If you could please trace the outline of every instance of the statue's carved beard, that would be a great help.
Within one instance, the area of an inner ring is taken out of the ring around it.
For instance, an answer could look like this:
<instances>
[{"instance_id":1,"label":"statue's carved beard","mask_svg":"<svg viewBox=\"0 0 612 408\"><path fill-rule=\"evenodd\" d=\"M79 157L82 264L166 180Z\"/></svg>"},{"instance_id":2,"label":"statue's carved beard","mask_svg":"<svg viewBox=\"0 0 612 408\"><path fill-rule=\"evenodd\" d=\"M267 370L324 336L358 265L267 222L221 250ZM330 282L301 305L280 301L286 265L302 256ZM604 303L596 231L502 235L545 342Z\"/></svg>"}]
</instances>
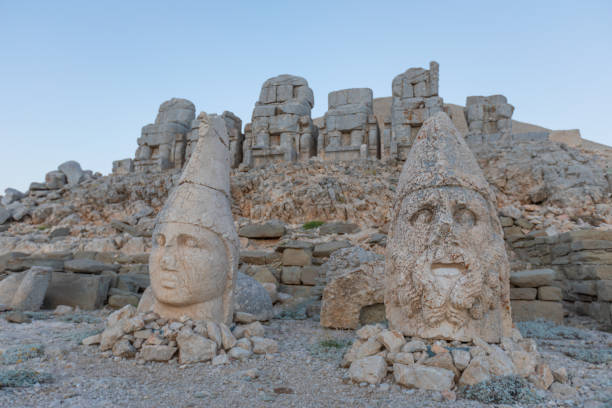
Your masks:
<instances>
[{"instance_id":1,"label":"statue's carved beard","mask_svg":"<svg viewBox=\"0 0 612 408\"><path fill-rule=\"evenodd\" d=\"M391 301L403 307L410 317L420 312L427 325L435 326L445 321L457 326L463 325L469 315L474 319L481 319L492 304L497 290L497 280L486 271L481 259L472 252L455 245L428 249L418 258L399 255L393 257L394 268L399 274L398 285L389 293ZM436 276L434 272L437 265L455 265L460 272L455 276L450 277Z\"/></svg>"}]
</instances>

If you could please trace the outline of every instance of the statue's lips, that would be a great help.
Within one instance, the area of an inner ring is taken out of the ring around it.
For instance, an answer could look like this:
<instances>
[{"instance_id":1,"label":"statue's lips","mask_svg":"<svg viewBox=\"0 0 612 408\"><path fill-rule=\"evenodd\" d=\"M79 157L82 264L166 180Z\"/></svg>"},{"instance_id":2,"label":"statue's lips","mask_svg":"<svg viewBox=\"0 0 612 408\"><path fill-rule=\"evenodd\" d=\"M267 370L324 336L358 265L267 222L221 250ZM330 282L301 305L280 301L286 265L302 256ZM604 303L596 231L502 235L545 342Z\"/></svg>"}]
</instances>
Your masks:
<instances>
[{"instance_id":1,"label":"statue's lips","mask_svg":"<svg viewBox=\"0 0 612 408\"><path fill-rule=\"evenodd\" d=\"M161 272L160 280L161 286L167 289L172 289L176 288L178 282L177 281L177 277L174 271L165 271L165 270Z\"/></svg>"},{"instance_id":2,"label":"statue's lips","mask_svg":"<svg viewBox=\"0 0 612 408\"><path fill-rule=\"evenodd\" d=\"M431 270L432 274L438 277L445 278L452 278L460 275L464 273L467 268L464 263L435 263L431 265Z\"/></svg>"}]
</instances>

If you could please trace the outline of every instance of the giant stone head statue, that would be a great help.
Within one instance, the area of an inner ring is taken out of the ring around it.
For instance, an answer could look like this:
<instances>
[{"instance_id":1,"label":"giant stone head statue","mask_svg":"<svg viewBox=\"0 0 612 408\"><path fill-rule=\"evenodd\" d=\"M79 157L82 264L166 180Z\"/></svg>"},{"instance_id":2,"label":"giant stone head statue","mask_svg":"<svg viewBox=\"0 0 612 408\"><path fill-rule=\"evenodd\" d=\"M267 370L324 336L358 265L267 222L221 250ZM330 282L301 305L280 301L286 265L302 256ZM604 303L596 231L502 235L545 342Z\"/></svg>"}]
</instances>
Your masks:
<instances>
[{"instance_id":1,"label":"giant stone head statue","mask_svg":"<svg viewBox=\"0 0 612 408\"><path fill-rule=\"evenodd\" d=\"M163 317L178 318L185 315L197 320L212 320L230 325L233 315L233 292L237 270L239 245L231 211L229 179L229 138L223 118L213 115L200 114L200 135L196 148L184 170L178 185L171 193L161 213L153 234L153 245L149 264L153 297L153 310Z\"/></svg>"},{"instance_id":2,"label":"giant stone head statue","mask_svg":"<svg viewBox=\"0 0 612 408\"><path fill-rule=\"evenodd\" d=\"M438 113L426 121L419 132L402 170L395 199L387 247L385 271L385 301L387 317L392 327L410 336L467 341L478 336L489 342L499 342L501 337L509 335L511 328L509 296L509 266L493 195L473 155L463 139L446 114Z\"/></svg>"}]
</instances>

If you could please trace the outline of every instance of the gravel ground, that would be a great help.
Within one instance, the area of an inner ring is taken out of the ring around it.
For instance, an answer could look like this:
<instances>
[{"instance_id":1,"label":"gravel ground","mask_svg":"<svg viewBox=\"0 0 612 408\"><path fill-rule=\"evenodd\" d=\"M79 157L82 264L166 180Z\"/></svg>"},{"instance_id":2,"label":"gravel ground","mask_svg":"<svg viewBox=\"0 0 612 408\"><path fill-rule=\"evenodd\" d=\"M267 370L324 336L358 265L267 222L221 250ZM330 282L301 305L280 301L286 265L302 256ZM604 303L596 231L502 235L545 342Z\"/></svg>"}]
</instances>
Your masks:
<instances>
[{"instance_id":1,"label":"gravel ground","mask_svg":"<svg viewBox=\"0 0 612 408\"><path fill-rule=\"evenodd\" d=\"M0 374L10 370L30 370L50 374L52 381L27 387L0 387L0 407L345 407L482 407L486 405L470 400L446 401L439 392L408 390L394 384L390 374L380 386L361 386L343 381L347 370L339 368L340 358L353 337L353 331L338 331L321 328L314 320L274 320L266 326L266 336L279 341L279 353L215 367L208 363L180 366L175 360L168 363L143 363L136 360L122 360L100 352L97 346L84 346L79 344L82 338L103 327L104 311L66 317L55 317L41 312L32 323L12 324L0 318L0 350L4 350L0 365ZM538 340L542 354L551 367L565 366L571 378L570 386L576 393L572 396L564 396L542 391L538 393L544 401L536 406L554 407L612 407L612 362L594 364L566 355L567 349L594 351L605 353L612 351L612 334L584 329L551 329L552 325L536 324L528 328ZM10 347L37 348L27 344L41 344L45 347L43 356L7 362Z\"/></svg>"}]
</instances>

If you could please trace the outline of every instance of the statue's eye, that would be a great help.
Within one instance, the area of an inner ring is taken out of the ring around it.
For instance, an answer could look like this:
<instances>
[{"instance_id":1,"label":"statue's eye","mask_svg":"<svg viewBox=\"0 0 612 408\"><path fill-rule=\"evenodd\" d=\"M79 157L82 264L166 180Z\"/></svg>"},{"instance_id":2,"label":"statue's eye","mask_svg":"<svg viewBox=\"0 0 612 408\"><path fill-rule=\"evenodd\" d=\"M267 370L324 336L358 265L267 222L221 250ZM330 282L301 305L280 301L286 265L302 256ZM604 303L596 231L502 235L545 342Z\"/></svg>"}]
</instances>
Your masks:
<instances>
[{"instance_id":1,"label":"statue's eye","mask_svg":"<svg viewBox=\"0 0 612 408\"><path fill-rule=\"evenodd\" d=\"M459 224L465 226L473 226L476 221L476 215L470 210L464 207L460 207L455 210L454 217L455 221Z\"/></svg>"},{"instance_id":2,"label":"statue's eye","mask_svg":"<svg viewBox=\"0 0 612 408\"><path fill-rule=\"evenodd\" d=\"M186 247L194 248L198 246L198 243L196 239L192 237L188 236L182 236L180 242L181 244Z\"/></svg>"},{"instance_id":3,"label":"statue's eye","mask_svg":"<svg viewBox=\"0 0 612 408\"><path fill-rule=\"evenodd\" d=\"M412 215L411 219L411 223L416 226L430 224L433 218L433 210L430 208L422 208Z\"/></svg>"},{"instance_id":4,"label":"statue's eye","mask_svg":"<svg viewBox=\"0 0 612 408\"><path fill-rule=\"evenodd\" d=\"M158 246L164 246L166 241L165 238L166 237L162 234L157 234L155 237L155 241Z\"/></svg>"}]
</instances>

